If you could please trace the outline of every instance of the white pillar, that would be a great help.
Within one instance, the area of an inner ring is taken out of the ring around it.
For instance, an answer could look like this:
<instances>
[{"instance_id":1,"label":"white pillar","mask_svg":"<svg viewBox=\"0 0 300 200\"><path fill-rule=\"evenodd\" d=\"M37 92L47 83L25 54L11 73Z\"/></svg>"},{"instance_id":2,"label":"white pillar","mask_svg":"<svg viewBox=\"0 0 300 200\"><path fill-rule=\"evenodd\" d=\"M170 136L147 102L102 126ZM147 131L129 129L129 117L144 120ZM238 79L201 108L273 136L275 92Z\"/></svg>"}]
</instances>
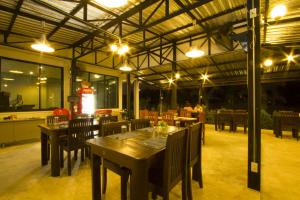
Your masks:
<instances>
[{"instance_id":1,"label":"white pillar","mask_svg":"<svg viewBox=\"0 0 300 200\"><path fill-rule=\"evenodd\" d=\"M139 80L135 80L134 83L134 113L135 119L139 119L139 109L140 111L139 104Z\"/></svg>"}]
</instances>

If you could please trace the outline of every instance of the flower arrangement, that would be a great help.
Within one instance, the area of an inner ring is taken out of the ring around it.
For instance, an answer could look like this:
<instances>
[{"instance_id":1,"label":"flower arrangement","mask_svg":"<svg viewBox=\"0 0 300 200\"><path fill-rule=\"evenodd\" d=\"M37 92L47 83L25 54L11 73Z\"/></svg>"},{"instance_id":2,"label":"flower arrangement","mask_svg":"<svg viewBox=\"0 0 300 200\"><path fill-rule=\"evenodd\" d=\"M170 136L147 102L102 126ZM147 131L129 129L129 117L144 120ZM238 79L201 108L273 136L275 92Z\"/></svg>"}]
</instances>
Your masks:
<instances>
[{"instance_id":1,"label":"flower arrangement","mask_svg":"<svg viewBox=\"0 0 300 200\"><path fill-rule=\"evenodd\" d=\"M158 124L159 127L163 128L167 128L168 126L167 122L163 121L159 121Z\"/></svg>"}]
</instances>

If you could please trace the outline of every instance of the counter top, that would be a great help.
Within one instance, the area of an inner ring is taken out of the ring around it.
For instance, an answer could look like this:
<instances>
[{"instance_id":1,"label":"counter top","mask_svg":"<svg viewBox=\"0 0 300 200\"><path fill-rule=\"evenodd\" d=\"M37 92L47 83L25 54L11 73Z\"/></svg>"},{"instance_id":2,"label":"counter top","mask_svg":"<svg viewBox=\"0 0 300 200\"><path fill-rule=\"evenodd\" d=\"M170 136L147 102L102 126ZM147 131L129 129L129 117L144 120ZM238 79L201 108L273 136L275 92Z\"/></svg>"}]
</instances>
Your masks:
<instances>
[{"instance_id":1,"label":"counter top","mask_svg":"<svg viewBox=\"0 0 300 200\"><path fill-rule=\"evenodd\" d=\"M13 119L5 120L1 119L0 122L1 123L14 122L29 121L44 120L46 120L44 118L40 118L36 117L37 118L23 118Z\"/></svg>"}]
</instances>

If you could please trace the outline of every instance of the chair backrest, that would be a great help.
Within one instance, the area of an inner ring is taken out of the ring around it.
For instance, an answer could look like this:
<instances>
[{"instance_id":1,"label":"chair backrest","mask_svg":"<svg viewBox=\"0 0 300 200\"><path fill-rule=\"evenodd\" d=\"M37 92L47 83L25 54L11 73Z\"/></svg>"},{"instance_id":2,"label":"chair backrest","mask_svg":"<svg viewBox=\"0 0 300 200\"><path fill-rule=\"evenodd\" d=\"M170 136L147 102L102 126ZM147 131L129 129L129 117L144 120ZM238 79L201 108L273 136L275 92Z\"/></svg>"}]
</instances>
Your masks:
<instances>
[{"instance_id":1,"label":"chair backrest","mask_svg":"<svg viewBox=\"0 0 300 200\"><path fill-rule=\"evenodd\" d=\"M188 164L191 165L195 164L200 158L201 160L201 138L202 128L201 123L197 123L189 127L188 132L189 130L188 143Z\"/></svg>"},{"instance_id":2,"label":"chair backrest","mask_svg":"<svg viewBox=\"0 0 300 200\"><path fill-rule=\"evenodd\" d=\"M120 122L113 122L107 123L102 125L102 131L101 129L102 135L103 137L114 134L121 133L122 131L122 126L126 126L127 128L127 132L129 129L129 122L127 121L124 121Z\"/></svg>"},{"instance_id":3,"label":"chair backrest","mask_svg":"<svg viewBox=\"0 0 300 200\"><path fill-rule=\"evenodd\" d=\"M204 123L206 122L206 116L205 112L199 112L198 116L199 122Z\"/></svg>"},{"instance_id":4,"label":"chair backrest","mask_svg":"<svg viewBox=\"0 0 300 200\"><path fill-rule=\"evenodd\" d=\"M157 125L158 123L158 112L152 111L150 112L148 112L148 118L149 120L154 122L154 125Z\"/></svg>"},{"instance_id":5,"label":"chair backrest","mask_svg":"<svg viewBox=\"0 0 300 200\"><path fill-rule=\"evenodd\" d=\"M55 125L53 124L57 122L68 121L68 117L64 115L49 115L51 116L47 116L46 121L47 125Z\"/></svg>"},{"instance_id":6,"label":"chair backrest","mask_svg":"<svg viewBox=\"0 0 300 200\"><path fill-rule=\"evenodd\" d=\"M170 189L174 187L179 181L184 179L186 166L187 162L187 129L183 129L170 135L168 135L165 152L164 162L163 175L163 186L164 190L170 191Z\"/></svg>"},{"instance_id":7,"label":"chair backrest","mask_svg":"<svg viewBox=\"0 0 300 200\"><path fill-rule=\"evenodd\" d=\"M94 118L86 118L84 119L74 119L69 121L68 135L67 139L68 143L68 145L72 145L83 146L85 145L85 141L94 137L93 132L91 128L93 125Z\"/></svg>"},{"instance_id":8,"label":"chair backrest","mask_svg":"<svg viewBox=\"0 0 300 200\"><path fill-rule=\"evenodd\" d=\"M178 111L175 109L170 109L166 112L173 113L174 115L178 115Z\"/></svg>"},{"instance_id":9,"label":"chair backrest","mask_svg":"<svg viewBox=\"0 0 300 200\"><path fill-rule=\"evenodd\" d=\"M182 109L180 112L180 117L191 117L191 113L193 112L186 110Z\"/></svg>"},{"instance_id":10,"label":"chair backrest","mask_svg":"<svg viewBox=\"0 0 300 200\"><path fill-rule=\"evenodd\" d=\"M162 120L166 122L168 125L173 126L175 125L174 117L174 113L167 112L163 112L165 113L162 113Z\"/></svg>"},{"instance_id":11,"label":"chair backrest","mask_svg":"<svg viewBox=\"0 0 300 200\"><path fill-rule=\"evenodd\" d=\"M150 119L134 119L132 120L131 121L131 130L141 129L143 128L150 127Z\"/></svg>"},{"instance_id":12,"label":"chair backrest","mask_svg":"<svg viewBox=\"0 0 300 200\"><path fill-rule=\"evenodd\" d=\"M99 118L99 135L102 136L102 126L105 124L112 122L117 122L118 120L117 116L103 116Z\"/></svg>"}]
</instances>

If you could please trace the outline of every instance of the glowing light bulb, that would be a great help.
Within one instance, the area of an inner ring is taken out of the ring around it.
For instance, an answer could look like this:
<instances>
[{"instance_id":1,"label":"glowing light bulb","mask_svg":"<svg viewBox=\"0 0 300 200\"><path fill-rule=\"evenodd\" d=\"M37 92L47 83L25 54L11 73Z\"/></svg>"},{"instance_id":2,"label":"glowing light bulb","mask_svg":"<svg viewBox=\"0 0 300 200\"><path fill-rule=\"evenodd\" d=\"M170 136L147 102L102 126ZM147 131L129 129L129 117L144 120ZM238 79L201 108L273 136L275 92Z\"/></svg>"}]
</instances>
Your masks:
<instances>
[{"instance_id":1,"label":"glowing light bulb","mask_svg":"<svg viewBox=\"0 0 300 200\"><path fill-rule=\"evenodd\" d=\"M179 79L180 78L180 74L178 73L176 73L175 76L176 79Z\"/></svg>"},{"instance_id":2,"label":"glowing light bulb","mask_svg":"<svg viewBox=\"0 0 300 200\"><path fill-rule=\"evenodd\" d=\"M124 6L126 3L127 5L128 0L96 0L96 2L102 5L110 8L114 8Z\"/></svg>"},{"instance_id":3,"label":"glowing light bulb","mask_svg":"<svg viewBox=\"0 0 300 200\"><path fill-rule=\"evenodd\" d=\"M192 48L187 52L186 53L185 55L188 57L193 58L195 58L203 56L205 54L204 51L197 49L199 48L194 47Z\"/></svg>"},{"instance_id":4,"label":"glowing light bulb","mask_svg":"<svg viewBox=\"0 0 300 200\"><path fill-rule=\"evenodd\" d=\"M294 61L294 56L293 55L289 55L287 58L288 62L290 62Z\"/></svg>"},{"instance_id":5,"label":"glowing light bulb","mask_svg":"<svg viewBox=\"0 0 300 200\"><path fill-rule=\"evenodd\" d=\"M266 59L264 62L264 66L268 67L272 65L273 65L273 61L270 59Z\"/></svg>"},{"instance_id":6,"label":"glowing light bulb","mask_svg":"<svg viewBox=\"0 0 300 200\"><path fill-rule=\"evenodd\" d=\"M118 46L116 44L112 44L110 47L110 48L112 52L116 52L118 50Z\"/></svg>"},{"instance_id":7,"label":"glowing light bulb","mask_svg":"<svg viewBox=\"0 0 300 200\"><path fill-rule=\"evenodd\" d=\"M286 6L281 4L282 5L278 5L273 8L270 14L271 18L274 19L282 17L286 14L287 10Z\"/></svg>"}]
</instances>

